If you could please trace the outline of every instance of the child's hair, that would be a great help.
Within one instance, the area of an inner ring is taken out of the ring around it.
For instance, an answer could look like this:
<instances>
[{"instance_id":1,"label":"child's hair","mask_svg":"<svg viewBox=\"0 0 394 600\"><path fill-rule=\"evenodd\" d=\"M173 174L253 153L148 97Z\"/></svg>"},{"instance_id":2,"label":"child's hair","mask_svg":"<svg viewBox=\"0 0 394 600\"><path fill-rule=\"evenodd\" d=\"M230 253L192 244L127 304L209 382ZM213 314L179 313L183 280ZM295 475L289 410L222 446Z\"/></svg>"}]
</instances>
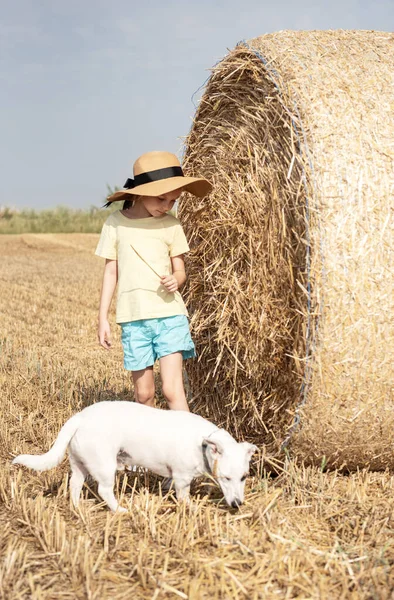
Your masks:
<instances>
[{"instance_id":1,"label":"child's hair","mask_svg":"<svg viewBox=\"0 0 394 600\"><path fill-rule=\"evenodd\" d=\"M134 203L136 199L140 197L141 196L130 194L130 199L125 200L123 204L122 210L125 210L131 207ZM106 202L103 206L103 208L109 208L112 204L112 202Z\"/></svg>"}]
</instances>

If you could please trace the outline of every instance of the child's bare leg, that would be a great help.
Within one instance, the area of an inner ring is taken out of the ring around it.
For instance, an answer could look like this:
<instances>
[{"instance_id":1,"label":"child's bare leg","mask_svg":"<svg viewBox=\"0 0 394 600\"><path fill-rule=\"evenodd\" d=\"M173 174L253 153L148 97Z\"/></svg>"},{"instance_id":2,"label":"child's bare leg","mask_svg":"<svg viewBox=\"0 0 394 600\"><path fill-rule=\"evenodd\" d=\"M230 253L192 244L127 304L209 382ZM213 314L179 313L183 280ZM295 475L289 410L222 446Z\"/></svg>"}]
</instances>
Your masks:
<instances>
[{"instance_id":1,"label":"child's bare leg","mask_svg":"<svg viewBox=\"0 0 394 600\"><path fill-rule=\"evenodd\" d=\"M153 365L145 369L131 372L132 374L134 385L134 390L135 398L136 402L144 404L153 407L154 405L155 387L154 382Z\"/></svg>"},{"instance_id":2,"label":"child's bare leg","mask_svg":"<svg viewBox=\"0 0 394 600\"><path fill-rule=\"evenodd\" d=\"M168 403L170 409L175 410L180 410L189 411L184 388L182 371L183 361L182 352L177 352L162 357L159 359L163 393Z\"/></svg>"}]
</instances>

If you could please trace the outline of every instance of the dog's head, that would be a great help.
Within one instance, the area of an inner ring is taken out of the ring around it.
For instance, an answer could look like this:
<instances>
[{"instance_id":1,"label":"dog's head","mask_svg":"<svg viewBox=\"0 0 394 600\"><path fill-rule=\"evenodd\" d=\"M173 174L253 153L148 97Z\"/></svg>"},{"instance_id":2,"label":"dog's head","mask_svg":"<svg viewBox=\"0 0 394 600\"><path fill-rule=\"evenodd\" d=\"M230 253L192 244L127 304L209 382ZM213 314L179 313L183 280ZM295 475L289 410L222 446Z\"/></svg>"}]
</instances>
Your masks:
<instances>
[{"instance_id":1,"label":"dog's head","mask_svg":"<svg viewBox=\"0 0 394 600\"><path fill-rule=\"evenodd\" d=\"M251 457L257 449L255 445L245 442L237 443L228 433L223 430L217 430L211 435L203 440L203 450L211 473L218 482L221 488L228 505L234 508L238 508L243 503L244 497L245 482L249 472L249 465Z\"/></svg>"}]
</instances>

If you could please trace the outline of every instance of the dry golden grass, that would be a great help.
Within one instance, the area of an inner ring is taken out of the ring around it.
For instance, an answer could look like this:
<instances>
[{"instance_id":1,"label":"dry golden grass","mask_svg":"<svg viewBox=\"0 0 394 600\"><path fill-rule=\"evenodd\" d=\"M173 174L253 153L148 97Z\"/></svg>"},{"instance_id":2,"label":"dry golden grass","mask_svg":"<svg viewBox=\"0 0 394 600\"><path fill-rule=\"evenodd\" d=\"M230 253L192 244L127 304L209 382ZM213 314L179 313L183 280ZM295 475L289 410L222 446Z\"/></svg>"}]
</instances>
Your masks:
<instances>
[{"instance_id":1,"label":"dry golden grass","mask_svg":"<svg viewBox=\"0 0 394 600\"><path fill-rule=\"evenodd\" d=\"M222 504L220 492L203 481L195 483L191 506L178 505L172 496L162 497L158 477L139 474L118 475L117 488L130 512L124 516L114 516L98 500L94 483L89 481L78 513L70 507L68 488L68 462L44 474L9 465L13 456L21 452L42 452L50 447L60 427L69 416L87 404L109 398L131 399L130 377L123 371L120 344L114 325L115 349L108 354L97 347L95 329L103 263L92 254L98 235L69 235L0 236L1 387L0 456L0 599L26 599L159 599L163 598L218 599L352 599L393 598L394 580L394 478L388 473L358 472L350 476L323 472L315 467L304 468L289 462L277 478L261 477L264 467L258 463L247 485L246 502L237 513Z\"/></svg>"}]
</instances>

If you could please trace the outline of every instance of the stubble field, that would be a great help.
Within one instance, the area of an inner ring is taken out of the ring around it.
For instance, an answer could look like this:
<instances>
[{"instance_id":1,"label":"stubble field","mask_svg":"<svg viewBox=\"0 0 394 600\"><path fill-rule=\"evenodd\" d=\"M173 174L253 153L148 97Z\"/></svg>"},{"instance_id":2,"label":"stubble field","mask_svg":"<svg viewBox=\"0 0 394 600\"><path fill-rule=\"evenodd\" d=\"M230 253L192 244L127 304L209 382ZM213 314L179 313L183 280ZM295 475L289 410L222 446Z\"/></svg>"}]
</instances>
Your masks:
<instances>
[{"instance_id":1,"label":"stubble field","mask_svg":"<svg viewBox=\"0 0 394 600\"><path fill-rule=\"evenodd\" d=\"M64 421L86 405L106 399L133 399L129 375L123 369L119 335L112 316L115 349L106 353L96 343L96 321L103 262L92 254L98 238L96 234L30 234L0 237L0 316L1 320L0 399L0 599L158 599L162 598L209 599L355 599L394 598L394 479L390 473L359 472L348 476L287 462L278 477L269 477L270 462L264 462L263 448L247 487L246 501L238 512L229 510L221 500L221 493L205 480L195 483L191 505L179 505L172 495L162 496L158 478L137 473L117 476L117 488L130 512L120 517L109 512L97 496L95 483L88 480L78 512L71 507L68 490L68 461L49 472L39 473L9 465L14 455L21 453L42 453L50 447Z\"/></svg>"}]
</instances>

